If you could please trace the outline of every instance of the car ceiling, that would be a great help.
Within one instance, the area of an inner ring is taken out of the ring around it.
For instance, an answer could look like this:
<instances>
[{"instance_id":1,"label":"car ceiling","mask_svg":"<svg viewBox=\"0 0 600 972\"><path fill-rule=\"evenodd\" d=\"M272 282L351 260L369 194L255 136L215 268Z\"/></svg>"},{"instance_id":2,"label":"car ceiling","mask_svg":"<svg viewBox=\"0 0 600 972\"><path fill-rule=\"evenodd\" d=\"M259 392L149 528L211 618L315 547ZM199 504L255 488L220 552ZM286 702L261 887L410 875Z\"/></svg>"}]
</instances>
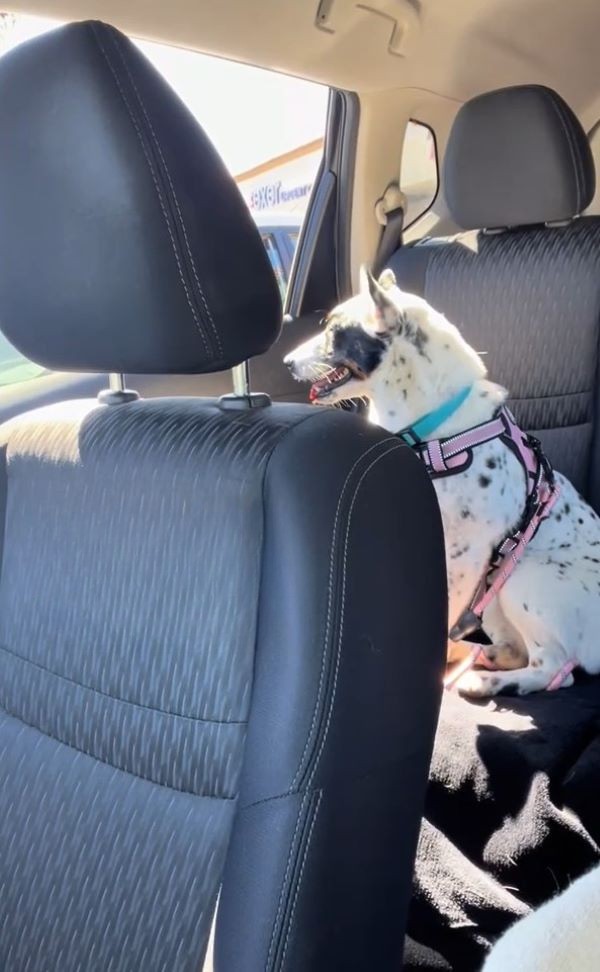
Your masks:
<instances>
[{"instance_id":1,"label":"car ceiling","mask_svg":"<svg viewBox=\"0 0 600 972\"><path fill-rule=\"evenodd\" d=\"M132 35L205 51L361 92L402 87L418 88L461 101L482 91L509 84L533 82L550 84L583 116L597 98L600 87L600 59L598 51L600 8L595 0L372 0L221 0L217 3L198 0L23 0L7 0L11 9L66 20L96 18L108 21Z\"/></svg>"}]
</instances>

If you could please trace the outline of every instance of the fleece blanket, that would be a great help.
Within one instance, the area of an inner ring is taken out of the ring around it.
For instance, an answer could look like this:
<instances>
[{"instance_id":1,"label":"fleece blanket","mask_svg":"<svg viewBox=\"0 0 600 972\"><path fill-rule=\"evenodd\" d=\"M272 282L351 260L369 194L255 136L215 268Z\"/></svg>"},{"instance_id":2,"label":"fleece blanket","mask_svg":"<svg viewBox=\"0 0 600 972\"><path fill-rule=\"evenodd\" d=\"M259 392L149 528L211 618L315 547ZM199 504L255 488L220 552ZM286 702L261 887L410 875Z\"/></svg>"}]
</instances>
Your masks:
<instances>
[{"instance_id":1,"label":"fleece blanket","mask_svg":"<svg viewBox=\"0 0 600 972\"><path fill-rule=\"evenodd\" d=\"M515 921L551 898L600 861L600 679L580 678L572 688L520 698L501 697L479 705L447 692L443 700L415 868L414 889L407 930L404 972L447 970L454 972L480 972L492 943Z\"/></svg>"}]
</instances>

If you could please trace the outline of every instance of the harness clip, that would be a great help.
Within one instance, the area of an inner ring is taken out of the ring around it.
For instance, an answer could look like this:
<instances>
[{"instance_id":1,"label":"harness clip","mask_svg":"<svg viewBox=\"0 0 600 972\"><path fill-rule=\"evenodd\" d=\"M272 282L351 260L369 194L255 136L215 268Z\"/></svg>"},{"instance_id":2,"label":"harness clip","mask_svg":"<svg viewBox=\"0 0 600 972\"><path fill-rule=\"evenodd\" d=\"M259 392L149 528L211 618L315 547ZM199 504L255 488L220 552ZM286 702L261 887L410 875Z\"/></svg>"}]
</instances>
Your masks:
<instances>
[{"instance_id":1,"label":"harness clip","mask_svg":"<svg viewBox=\"0 0 600 972\"><path fill-rule=\"evenodd\" d=\"M449 633L450 640L457 642L462 640L467 636L473 634L481 629L482 625L482 618L469 608L462 612L458 620L451 629Z\"/></svg>"}]
</instances>

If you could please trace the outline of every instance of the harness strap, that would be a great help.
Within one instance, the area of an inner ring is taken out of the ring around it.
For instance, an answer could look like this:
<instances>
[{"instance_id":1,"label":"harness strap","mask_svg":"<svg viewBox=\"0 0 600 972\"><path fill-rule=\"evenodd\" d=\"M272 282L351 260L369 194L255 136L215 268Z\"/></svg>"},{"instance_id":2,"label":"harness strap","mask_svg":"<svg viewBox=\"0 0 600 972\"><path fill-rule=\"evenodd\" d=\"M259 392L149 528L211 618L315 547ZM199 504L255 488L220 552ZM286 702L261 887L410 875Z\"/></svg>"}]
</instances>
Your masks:
<instances>
[{"instance_id":1,"label":"harness strap","mask_svg":"<svg viewBox=\"0 0 600 972\"><path fill-rule=\"evenodd\" d=\"M502 588L522 558L526 548L535 535L540 525L550 514L560 495L560 489L555 480L553 471L537 439L521 430L507 407L503 406L493 419L466 431L447 438L422 441L417 433L420 424L427 426L439 415L433 413L400 434L410 444L426 466L432 479L461 472L471 464L474 448L498 438L512 451L522 466L526 481L526 503L519 527L505 537L493 552L490 562L478 585L470 603L449 632L450 640L459 641L481 629L484 612ZM457 665L445 682L446 687L450 687L469 669L481 659L481 645L474 645L470 655ZM577 665L577 660L573 658L565 663L547 686L549 692L559 688ZM462 392L445 406L455 412Z\"/></svg>"},{"instance_id":2,"label":"harness strap","mask_svg":"<svg viewBox=\"0 0 600 972\"><path fill-rule=\"evenodd\" d=\"M481 579L469 606L461 615L450 631L449 636L452 641L459 641L480 629L484 612L502 588L522 558L526 548L535 535L540 525L550 514L560 495L560 489L556 483L537 480L527 500L535 499L534 507L529 501L519 528L503 540L493 553L489 567Z\"/></svg>"},{"instance_id":3,"label":"harness strap","mask_svg":"<svg viewBox=\"0 0 600 972\"><path fill-rule=\"evenodd\" d=\"M441 475L460 472L470 464L472 457L471 449L499 437L506 432L506 426L501 416L461 433L446 439L423 442L414 447L416 451L429 470L434 474Z\"/></svg>"},{"instance_id":4,"label":"harness strap","mask_svg":"<svg viewBox=\"0 0 600 972\"><path fill-rule=\"evenodd\" d=\"M560 494L559 488L555 487L553 491L549 491L541 501L537 511L533 514L523 531L519 531L504 540L499 549L499 555L501 562L487 590L472 608L475 614L481 615L499 591L521 559L527 546L537 531L541 522L548 517Z\"/></svg>"},{"instance_id":5,"label":"harness strap","mask_svg":"<svg viewBox=\"0 0 600 972\"><path fill-rule=\"evenodd\" d=\"M566 679L578 665L576 658L571 658L563 664L557 673L552 679L546 688L546 691L554 691L560 688Z\"/></svg>"}]
</instances>

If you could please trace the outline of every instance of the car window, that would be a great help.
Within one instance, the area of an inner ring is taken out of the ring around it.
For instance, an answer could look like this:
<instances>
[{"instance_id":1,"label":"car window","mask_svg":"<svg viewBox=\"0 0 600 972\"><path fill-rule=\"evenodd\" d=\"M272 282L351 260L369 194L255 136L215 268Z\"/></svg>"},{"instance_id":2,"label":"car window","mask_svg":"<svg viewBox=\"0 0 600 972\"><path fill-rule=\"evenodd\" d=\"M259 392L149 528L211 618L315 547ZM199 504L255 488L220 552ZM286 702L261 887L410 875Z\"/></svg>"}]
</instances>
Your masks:
<instances>
[{"instance_id":1,"label":"car window","mask_svg":"<svg viewBox=\"0 0 600 972\"><path fill-rule=\"evenodd\" d=\"M287 235L291 247L293 253L298 242L299 234L299 230L289 231L288 230Z\"/></svg>"},{"instance_id":2,"label":"car window","mask_svg":"<svg viewBox=\"0 0 600 972\"><path fill-rule=\"evenodd\" d=\"M299 238L299 234L322 155L323 135L284 153L279 154L252 168L237 174L236 180L241 191L259 228L270 227L277 229L271 240L281 257L283 277L282 295L285 296L291 263ZM320 116L320 122L325 126L325 115Z\"/></svg>"},{"instance_id":3,"label":"car window","mask_svg":"<svg viewBox=\"0 0 600 972\"><path fill-rule=\"evenodd\" d=\"M276 237L270 233L261 233L261 237L266 250L278 283L282 299L283 300L286 292L288 275L284 256L277 244Z\"/></svg>"},{"instance_id":4,"label":"car window","mask_svg":"<svg viewBox=\"0 0 600 972\"><path fill-rule=\"evenodd\" d=\"M45 373L45 369L24 357L0 332L0 387L18 383L38 377Z\"/></svg>"},{"instance_id":5,"label":"car window","mask_svg":"<svg viewBox=\"0 0 600 972\"><path fill-rule=\"evenodd\" d=\"M150 42L134 41L177 92L207 132L234 178L260 231L283 298L287 288L291 263L322 155L329 91L324 86L265 70L188 50ZM57 22L20 14L0 14L0 55L12 47L57 26ZM44 373L3 340L0 346L0 386ZM214 93L207 99L206 91Z\"/></svg>"},{"instance_id":6,"label":"car window","mask_svg":"<svg viewBox=\"0 0 600 972\"><path fill-rule=\"evenodd\" d=\"M407 227L425 213L434 202L438 189L438 171L437 152L434 134L429 127L412 119L407 126L403 146L400 175L400 186L406 197L406 209L404 223Z\"/></svg>"}]
</instances>

